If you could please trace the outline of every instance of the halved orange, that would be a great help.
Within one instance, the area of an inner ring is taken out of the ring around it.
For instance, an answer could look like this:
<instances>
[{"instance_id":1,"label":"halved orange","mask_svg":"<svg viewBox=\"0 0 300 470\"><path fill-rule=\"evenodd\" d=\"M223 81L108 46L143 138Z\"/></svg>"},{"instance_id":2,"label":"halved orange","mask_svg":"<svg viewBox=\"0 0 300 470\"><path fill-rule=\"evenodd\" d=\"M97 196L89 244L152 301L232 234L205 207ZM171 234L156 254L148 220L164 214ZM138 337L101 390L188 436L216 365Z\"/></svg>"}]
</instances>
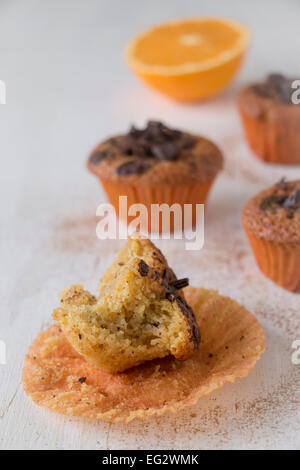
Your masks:
<instances>
[{"instance_id":1,"label":"halved orange","mask_svg":"<svg viewBox=\"0 0 300 470\"><path fill-rule=\"evenodd\" d=\"M242 61L248 46L250 34L249 29L245 26L227 19L208 17L172 21L156 26L142 33L129 42L126 48L126 58L129 65L140 78L153 88L174 99L188 101L194 101L211 97L226 87L235 75Z\"/></svg>"}]
</instances>

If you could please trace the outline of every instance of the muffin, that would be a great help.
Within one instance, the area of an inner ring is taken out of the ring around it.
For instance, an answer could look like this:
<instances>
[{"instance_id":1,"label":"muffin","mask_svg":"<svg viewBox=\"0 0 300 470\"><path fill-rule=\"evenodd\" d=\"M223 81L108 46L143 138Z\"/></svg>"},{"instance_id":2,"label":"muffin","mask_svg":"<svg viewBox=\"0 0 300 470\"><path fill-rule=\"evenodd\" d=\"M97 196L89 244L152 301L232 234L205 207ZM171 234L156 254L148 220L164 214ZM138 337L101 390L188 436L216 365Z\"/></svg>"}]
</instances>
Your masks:
<instances>
[{"instance_id":1,"label":"muffin","mask_svg":"<svg viewBox=\"0 0 300 470\"><path fill-rule=\"evenodd\" d=\"M106 272L99 286L100 294L98 298L84 290L83 286L77 285L66 288L61 295L61 307L54 311L54 318L58 321L63 332L76 351L83 355L91 364L101 369L112 373L121 372L146 361L171 355L180 360L188 359L198 347L200 340L199 329L193 311L185 301L182 289L188 285L188 279L178 279L169 267L165 258L150 240L135 235L129 239L127 244L119 253L115 262Z\"/></svg>"},{"instance_id":2,"label":"muffin","mask_svg":"<svg viewBox=\"0 0 300 470\"><path fill-rule=\"evenodd\" d=\"M223 159L221 152L214 144L205 138L169 128L160 122L154 121L149 121L144 129L131 128L127 134L114 137L103 142L94 149L88 160L88 169L97 176L102 184L110 201L114 206L118 216L123 217L119 210L119 196L127 196L127 207L139 202L147 207L147 229L152 227L153 231L162 231L163 227L160 222L155 221L153 216L151 226L151 205L165 203L170 206L176 202L183 211L183 204L192 204L192 214L189 220L184 219L183 214L180 220L181 225L196 225L196 204L205 203L210 189L218 172L222 169ZM125 213L125 222L129 223L134 217L128 217ZM171 231L179 227L173 227L175 221L171 220Z\"/></svg>"},{"instance_id":3,"label":"muffin","mask_svg":"<svg viewBox=\"0 0 300 470\"><path fill-rule=\"evenodd\" d=\"M295 79L285 77L278 74L273 74L268 76L264 82L250 85L243 90L238 100L238 105L248 142L251 148L256 155L263 160L270 163L285 164L300 164L300 106L292 103L292 94L295 90L292 87L292 83Z\"/></svg>"},{"instance_id":4,"label":"muffin","mask_svg":"<svg viewBox=\"0 0 300 470\"><path fill-rule=\"evenodd\" d=\"M291 291L296 292L300 292L300 180L288 182L283 179L274 186L260 193L250 200L243 209L242 218L242 223L248 237L258 264L262 272L276 283L281 286Z\"/></svg>"}]
</instances>

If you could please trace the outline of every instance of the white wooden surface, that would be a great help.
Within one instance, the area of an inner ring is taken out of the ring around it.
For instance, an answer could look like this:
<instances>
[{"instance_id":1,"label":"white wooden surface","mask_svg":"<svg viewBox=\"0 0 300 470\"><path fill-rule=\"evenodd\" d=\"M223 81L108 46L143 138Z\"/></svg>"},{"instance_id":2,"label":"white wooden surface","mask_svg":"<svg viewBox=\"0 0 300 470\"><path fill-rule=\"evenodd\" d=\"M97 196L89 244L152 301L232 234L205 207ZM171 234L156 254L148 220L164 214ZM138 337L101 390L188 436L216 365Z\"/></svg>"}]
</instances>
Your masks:
<instances>
[{"instance_id":1,"label":"white wooden surface","mask_svg":"<svg viewBox=\"0 0 300 470\"><path fill-rule=\"evenodd\" d=\"M0 4L0 78L7 84L7 105L0 105L1 205L1 307L0 338L7 344L7 365L0 365L0 448L5 449L63 449L190 448L195 449L300 448L300 367L291 363L292 341L300 338L300 297L282 290L263 277L257 269L239 222L241 207L252 194L283 176L300 178L300 168L266 167L253 157L244 141L234 102L238 90L249 79L260 78L267 72L280 70L299 74L299 26L300 4L296 1L228 1L130 0L70 1L2 0ZM247 379L227 386L200 401L198 405L175 416L166 416L125 425L94 422L57 415L34 405L25 395L20 384L22 365L27 348L36 335L51 322L52 308L58 305L58 292L69 283L82 282L95 291L97 282L112 259L119 242L100 242L95 235L95 209L104 198L96 180L85 170L85 158L90 149L103 137L126 129L131 122L142 124L148 118L159 118L170 124L209 136L220 144L226 155L226 168L213 190L206 216L206 242L203 251L185 254L181 242L159 242L179 276L189 275L192 284L216 289L237 299L258 316L266 330L268 345L266 354ZM215 14L228 16L248 23L253 31L252 47L242 72L234 86L219 98L200 105L178 105L155 94L136 81L124 65L122 51L125 41L136 32L155 22L174 17L195 14Z\"/></svg>"}]
</instances>

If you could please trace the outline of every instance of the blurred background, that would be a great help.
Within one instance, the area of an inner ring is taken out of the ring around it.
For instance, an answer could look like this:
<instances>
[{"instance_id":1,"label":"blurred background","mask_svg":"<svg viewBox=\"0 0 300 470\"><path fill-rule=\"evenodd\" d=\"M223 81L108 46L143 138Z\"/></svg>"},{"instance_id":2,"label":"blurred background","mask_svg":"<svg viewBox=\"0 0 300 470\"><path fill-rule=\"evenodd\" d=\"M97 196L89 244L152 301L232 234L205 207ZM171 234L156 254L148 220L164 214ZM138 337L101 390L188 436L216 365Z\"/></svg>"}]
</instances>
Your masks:
<instances>
[{"instance_id":1,"label":"blurred background","mask_svg":"<svg viewBox=\"0 0 300 470\"><path fill-rule=\"evenodd\" d=\"M234 146L234 140L241 129L233 101L237 92L245 82L262 78L267 72L299 73L299 30L300 2L296 0L253 0L249 1L227 0L152 0L148 2L139 0L50 0L41 2L37 0L0 0L0 79L7 83L7 104L0 107L1 132L0 147L2 166L0 190L2 198L9 191L10 196L5 202L6 209L16 207L22 198L22 208L29 207L32 215L43 208L44 198L48 199L47 211L59 207L63 190L67 209L72 205L86 207L94 200L93 207L103 196L96 179L84 169L86 155L103 137L127 130L129 124L134 122L140 125L148 118L162 119L172 126L178 126L210 137L231 154L242 151ZM145 87L129 70L123 58L124 46L131 37L157 22L193 15L214 15L227 17L249 25L252 32L251 46L240 74L232 86L222 95L202 104L184 105L173 102Z\"/></svg>"}]
</instances>

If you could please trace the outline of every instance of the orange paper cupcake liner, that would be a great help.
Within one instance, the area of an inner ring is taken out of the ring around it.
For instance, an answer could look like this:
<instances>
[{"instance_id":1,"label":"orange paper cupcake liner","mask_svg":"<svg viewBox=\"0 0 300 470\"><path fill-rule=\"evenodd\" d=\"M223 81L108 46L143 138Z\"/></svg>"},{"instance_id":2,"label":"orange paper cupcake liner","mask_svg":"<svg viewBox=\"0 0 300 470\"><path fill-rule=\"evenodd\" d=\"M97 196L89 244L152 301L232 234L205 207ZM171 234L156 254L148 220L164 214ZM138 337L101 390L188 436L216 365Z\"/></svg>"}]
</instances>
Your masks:
<instances>
[{"instance_id":1,"label":"orange paper cupcake liner","mask_svg":"<svg viewBox=\"0 0 300 470\"><path fill-rule=\"evenodd\" d=\"M191 357L183 362L170 356L163 359L153 360L118 374L113 374L96 369L74 350L56 324L39 335L30 347L25 359L22 382L26 393L39 405L47 407L62 414L75 415L95 419L105 419L112 422L128 422L136 418L144 418L154 415L160 415L166 412L177 412L189 406L196 404L199 398L221 387L225 384L247 376L265 351L265 336L262 327L253 315L232 299L221 296L215 291L186 287L185 297L193 309L201 332L202 339L199 350Z\"/></svg>"},{"instance_id":2,"label":"orange paper cupcake liner","mask_svg":"<svg viewBox=\"0 0 300 470\"><path fill-rule=\"evenodd\" d=\"M196 204L205 204L211 187L215 179L202 183L198 183L178 185L163 185L159 186L147 185L128 185L112 182L99 178L105 190L110 203L114 206L118 217L122 217L119 211L119 196L127 196L127 207L136 204L142 204L146 206L148 215L147 223L149 231L152 226L151 222L155 225L154 221L151 220L151 204L167 204L171 206L178 203L182 209L182 215L181 224L182 228L194 227L197 223L196 210ZM192 204L191 218L187 219L184 215L184 204ZM160 219L158 227L153 227L153 232L163 232L163 227ZM129 224L136 216L129 216L127 213L127 218L122 221ZM174 223L173 217L171 217L170 224L170 231L176 230Z\"/></svg>"},{"instance_id":3,"label":"orange paper cupcake liner","mask_svg":"<svg viewBox=\"0 0 300 470\"><path fill-rule=\"evenodd\" d=\"M268 241L254 235L247 229L245 229L259 267L264 274L274 282L284 288L293 292L300 292L300 246L298 245L286 243L286 244L270 241Z\"/></svg>"},{"instance_id":4,"label":"orange paper cupcake liner","mask_svg":"<svg viewBox=\"0 0 300 470\"><path fill-rule=\"evenodd\" d=\"M240 107L239 109L245 132L250 148L252 149L256 156L266 162L276 164L300 164L300 136L298 128L298 125L292 125L291 120L275 120L259 119L248 114Z\"/></svg>"}]
</instances>

